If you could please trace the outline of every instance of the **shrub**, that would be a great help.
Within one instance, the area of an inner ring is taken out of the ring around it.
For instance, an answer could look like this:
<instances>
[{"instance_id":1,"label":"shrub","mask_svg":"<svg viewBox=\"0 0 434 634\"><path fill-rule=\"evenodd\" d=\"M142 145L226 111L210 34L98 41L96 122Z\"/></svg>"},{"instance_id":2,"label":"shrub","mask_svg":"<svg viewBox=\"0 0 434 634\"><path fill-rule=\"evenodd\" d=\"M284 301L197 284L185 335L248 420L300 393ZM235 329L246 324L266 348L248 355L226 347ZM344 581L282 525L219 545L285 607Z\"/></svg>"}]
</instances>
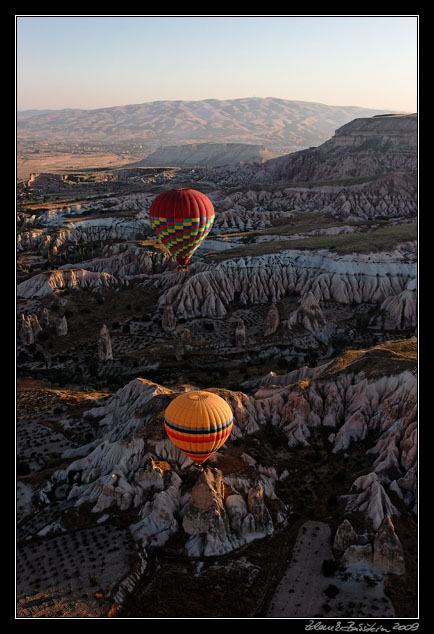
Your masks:
<instances>
[{"instance_id":1,"label":"shrub","mask_svg":"<svg viewBox=\"0 0 434 634\"><path fill-rule=\"evenodd\" d=\"M324 575L330 577L334 575L336 571L337 567L337 565L334 559L327 559L329 560L324 560L322 564L322 570Z\"/></svg>"},{"instance_id":2,"label":"shrub","mask_svg":"<svg viewBox=\"0 0 434 634\"><path fill-rule=\"evenodd\" d=\"M17 475L21 476L30 474L31 470L29 466L26 462L21 461L17 463Z\"/></svg>"},{"instance_id":3,"label":"shrub","mask_svg":"<svg viewBox=\"0 0 434 634\"><path fill-rule=\"evenodd\" d=\"M324 592L328 598L332 598L336 597L336 596L339 592L339 590L335 585L331 584L324 590Z\"/></svg>"}]
</instances>

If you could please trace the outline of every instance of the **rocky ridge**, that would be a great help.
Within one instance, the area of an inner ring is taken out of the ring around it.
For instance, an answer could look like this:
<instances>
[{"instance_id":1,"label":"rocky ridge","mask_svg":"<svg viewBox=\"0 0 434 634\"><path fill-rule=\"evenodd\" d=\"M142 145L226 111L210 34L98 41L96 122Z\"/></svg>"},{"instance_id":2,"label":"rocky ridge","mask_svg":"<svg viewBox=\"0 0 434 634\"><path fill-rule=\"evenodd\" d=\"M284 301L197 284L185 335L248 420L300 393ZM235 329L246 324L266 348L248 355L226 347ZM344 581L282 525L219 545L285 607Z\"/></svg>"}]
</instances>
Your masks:
<instances>
[{"instance_id":1,"label":"rocky ridge","mask_svg":"<svg viewBox=\"0 0 434 634\"><path fill-rule=\"evenodd\" d=\"M332 299L340 303L383 302L390 296L396 297L405 292L406 302L412 293L412 304L414 308L416 299L415 283L416 279L416 265L398 250L393 254L371 254L364 256L336 256L329 253L315 253L290 251L276 255L242 258L233 261L229 260L211 269L201 266L196 274L193 267L190 275L185 279L175 273L155 275L151 284L162 289L161 304L169 301L178 315L183 317L206 316L220 317L226 313L225 306L233 300L236 292L240 294L240 301L246 305L258 303L276 302L290 292L306 297L310 292L317 302Z\"/></svg>"},{"instance_id":2,"label":"rocky ridge","mask_svg":"<svg viewBox=\"0 0 434 634\"><path fill-rule=\"evenodd\" d=\"M187 145L180 145L168 146L159 148L140 161L130 165L130 167L139 166L169 166L186 167L209 166L214 167L234 163L249 162L247 163L259 162L261 163L276 156L263 145L258 145L238 143L192 143Z\"/></svg>"},{"instance_id":3,"label":"rocky ridge","mask_svg":"<svg viewBox=\"0 0 434 634\"><path fill-rule=\"evenodd\" d=\"M208 181L220 184L314 182L338 179L367 177L371 180L374 175L402 172L415 172L417 168L417 115L402 115L395 117L382 117L358 118L337 129L334 136L317 147L312 147L272 159L259 166L247 165L239 166L235 171L224 167L202 170L196 174L196 178L204 178Z\"/></svg>"}]
</instances>

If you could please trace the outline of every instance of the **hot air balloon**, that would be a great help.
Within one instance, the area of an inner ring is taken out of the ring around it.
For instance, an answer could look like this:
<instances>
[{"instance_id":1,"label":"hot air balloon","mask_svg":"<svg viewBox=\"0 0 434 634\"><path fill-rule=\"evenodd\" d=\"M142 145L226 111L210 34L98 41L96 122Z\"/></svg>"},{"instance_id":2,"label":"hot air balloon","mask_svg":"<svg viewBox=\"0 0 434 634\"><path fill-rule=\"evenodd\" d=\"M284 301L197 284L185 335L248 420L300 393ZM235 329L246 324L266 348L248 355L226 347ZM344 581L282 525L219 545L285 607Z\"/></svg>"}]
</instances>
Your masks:
<instances>
[{"instance_id":1,"label":"hot air balloon","mask_svg":"<svg viewBox=\"0 0 434 634\"><path fill-rule=\"evenodd\" d=\"M175 188L158 195L153 201L150 208L151 225L157 236L168 249L179 265L178 270L185 270L192 255L206 237L211 229L215 218L214 208L209 198L199 191L188 188Z\"/></svg>"},{"instance_id":2,"label":"hot air balloon","mask_svg":"<svg viewBox=\"0 0 434 634\"><path fill-rule=\"evenodd\" d=\"M233 416L232 411L227 402L215 393L200 390L182 393L173 400L166 409L164 423L166 432L173 444L196 463L201 465L225 443L231 432L233 424Z\"/></svg>"}]
</instances>

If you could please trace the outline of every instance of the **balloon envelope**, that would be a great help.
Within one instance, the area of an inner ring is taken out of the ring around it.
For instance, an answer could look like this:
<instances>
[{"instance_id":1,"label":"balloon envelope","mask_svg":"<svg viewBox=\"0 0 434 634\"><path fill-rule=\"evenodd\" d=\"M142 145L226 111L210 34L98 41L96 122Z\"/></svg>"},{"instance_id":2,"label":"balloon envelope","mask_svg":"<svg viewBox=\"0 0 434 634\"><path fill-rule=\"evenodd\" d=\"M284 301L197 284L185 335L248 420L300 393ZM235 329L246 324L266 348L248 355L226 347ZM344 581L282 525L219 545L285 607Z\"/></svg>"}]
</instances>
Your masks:
<instances>
[{"instance_id":1,"label":"balloon envelope","mask_svg":"<svg viewBox=\"0 0 434 634\"><path fill-rule=\"evenodd\" d=\"M168 249L181 266L185 266L194 252L206 237L211 229L215 218L214 208L209 198L199 191L188 188L175 188L158 195L153 201L150 208L151 225L157 236Z\"/></svg>"},{"instance_id":2,"label":"balloon envelope","mask_svg":"<svg viewBox=\"0 0 434 634\"><path fill-rule=\"evenodd\" d=\"M175 398L166 409L164 423L166 432L174 445L195 462L201 464L220 448L226 441L231 432L233 424L233 416L232 411L227 402L216 394L204 391L185 392Z\"/></svg>"}]
</instances>

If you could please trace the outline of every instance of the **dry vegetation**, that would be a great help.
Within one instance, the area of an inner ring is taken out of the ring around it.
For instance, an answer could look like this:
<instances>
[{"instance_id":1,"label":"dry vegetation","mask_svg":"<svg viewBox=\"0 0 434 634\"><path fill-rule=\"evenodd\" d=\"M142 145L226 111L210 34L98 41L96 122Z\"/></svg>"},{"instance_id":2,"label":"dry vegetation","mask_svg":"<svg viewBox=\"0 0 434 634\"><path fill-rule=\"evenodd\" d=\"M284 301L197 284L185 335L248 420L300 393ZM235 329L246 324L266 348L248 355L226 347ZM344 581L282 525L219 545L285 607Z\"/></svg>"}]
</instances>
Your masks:
<instances>
[{"instance_id":1,"label":"dry vegetation","mask_svg":"<svg viewBox=\"0 0 434 634\"><path fill-rule=\"evenodd\" d=\"M380 224L373 228L355 233L333 235L315 236L289 240L263 242L259 244L249 244L213 254L212 258L217 261L242 257L271 254L290 249L295 250L319 250L326 249L341 255L356 253L374 253L393 250L399 243L417 240L417 222L411 222L390 226L384 226ZM286 235L290 234L290 227L286 226L282 231ZM339 226L346 223L335 221L329 226ZM267 233L274 233L274 230L267 229ZM300 233L295 228L292 233Z\"/></svg>"},{"instance_id":2,"label":"dry vegetation","mask_svg":"<svg viewBox=\"0 0 434 634\"><path fill-rule=\"evenodd\" d=\"M354 350L347 350L342 354L337 356L330 367L327 371L327 375L347 371L352 373L364 371L368 376L397 374L407 369L414 370L417 363L418 347L417 339L404 339L406 340L388 341L368 349Z\"/></svg>"}]
</instances>

